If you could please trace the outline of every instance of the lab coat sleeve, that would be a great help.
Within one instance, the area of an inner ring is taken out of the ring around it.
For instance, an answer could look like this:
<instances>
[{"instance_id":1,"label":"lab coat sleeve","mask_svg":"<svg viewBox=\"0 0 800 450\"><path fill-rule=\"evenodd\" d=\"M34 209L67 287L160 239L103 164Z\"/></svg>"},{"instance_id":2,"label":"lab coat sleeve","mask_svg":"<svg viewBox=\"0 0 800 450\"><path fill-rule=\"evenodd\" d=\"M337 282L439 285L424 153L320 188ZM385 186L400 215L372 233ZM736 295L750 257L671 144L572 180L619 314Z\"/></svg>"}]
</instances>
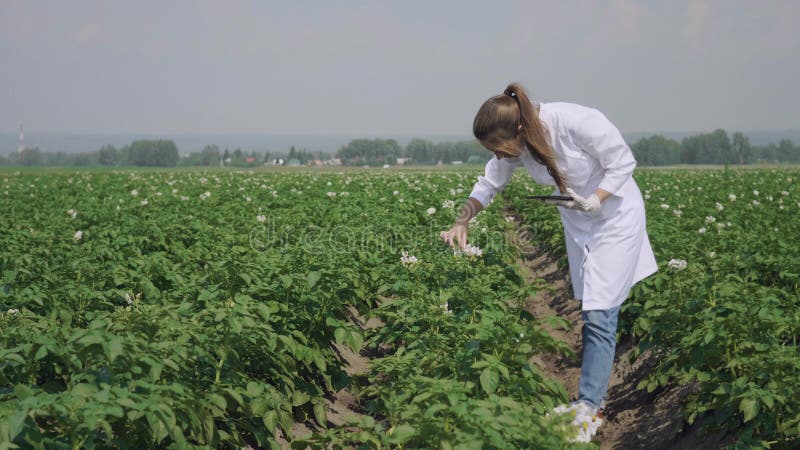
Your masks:
<instances>
[{"instance_id":1,"label":"lab coat sleeve","mask_svg":"<svg viewBox=\"0 0 800 450\"><path fill-rule=\"evenodd\" d=\"M586 152L597 160L604 171L604 176L598 187L616 196L622 196L622 188L631 176L637 164L632 153L618 129L598 110L589 108L587 113L580 118L572 129L574 141Z\"/></svg>"},{"instance_id":2,"label":"lab coat sleeve","mask_svg":"<svg viewBox=\"0 0 800 450\"><path fill-rule=\"evenodd\" d=\"M480 202L484 208L488 206L496 195L501 191L511 178L515 169L521 165L520 157L498 159L494 156L486 165L484 174L478 177L478 181L474 186L470 196Z\"/></svg>"}]
</instances>

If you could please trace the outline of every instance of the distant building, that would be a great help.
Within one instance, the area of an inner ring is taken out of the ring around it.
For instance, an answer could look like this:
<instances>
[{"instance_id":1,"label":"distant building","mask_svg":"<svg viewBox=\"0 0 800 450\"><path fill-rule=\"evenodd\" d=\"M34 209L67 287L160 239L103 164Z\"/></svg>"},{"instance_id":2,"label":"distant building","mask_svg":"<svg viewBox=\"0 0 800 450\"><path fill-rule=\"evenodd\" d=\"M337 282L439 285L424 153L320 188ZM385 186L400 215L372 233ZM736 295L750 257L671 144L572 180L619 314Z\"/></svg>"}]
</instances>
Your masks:
<instances>
[{"instance_id":1,"label":"distant building","mask_svg":"<svg viewBox=\"0 0 800 450\"><path fill-rule=\"evenodd\" d=\"M20 131L18 149L18 154L22 154L25 149L25 142L23 126L24 125L20 124Z\"/></svg>"},{"instance_id":2,"label":"distant building","mask_svg":"<svg viewBox=\"0 0 800 450\"><path fill-rule=\"evenodd\" d=\"M463 161L458 160L456 161L452 161L451 164L454 165L459 165L463 164Z\"/></svg>"},{"instance_id":3,"label":"distant building","mask_svg":"<svg viewBox=\"0 0 800 450\"><path fill-rule=\"evenodd\" d=\"M341 159L337 158L332 158L328 160L327 159L324 163L327 165L334 166L341 166L342 164Z\"/></svg>"},{"instance_id":4,"label":"distant building","mask_svg":"<svg viewBox=\"0 0 800 450\"><path fill-rule=\"evenodd\" d=\"M255 161L255 157L249 156L245 158L245 160L248 165L253 164Z\"/></svg>"},{"instance_id":5,"label":"distant building","mask_svg":"<svg viewBox=\"0 0 800 450\"><path fill-rule=\"evenodd\" d=\"M399 165L403 165L412 160L412 158L408 157L404 157L406 158L397 158L396 160L396 164Z\"/></svg>"}]
</instances>

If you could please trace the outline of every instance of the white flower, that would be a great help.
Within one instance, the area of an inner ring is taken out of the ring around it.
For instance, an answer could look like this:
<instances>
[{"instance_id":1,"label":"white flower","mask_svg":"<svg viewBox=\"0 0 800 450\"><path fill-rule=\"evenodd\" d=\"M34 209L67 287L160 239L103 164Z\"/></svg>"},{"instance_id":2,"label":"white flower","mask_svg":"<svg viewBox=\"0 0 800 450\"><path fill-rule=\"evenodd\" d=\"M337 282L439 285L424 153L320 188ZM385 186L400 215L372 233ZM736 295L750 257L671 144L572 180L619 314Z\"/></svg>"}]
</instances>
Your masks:
<instances>
[{"instance_id":1,"label":"white flower","mask_svg":"<svg viewBox=\"0 0 800 450\"><path fill-rule=\"evenodd\" d=\"M715 217L711 216L706 216L706 220L705 218L706 223L715 223L716 221Z\"/></svg>"},{"instance_id":2,"label":"white flower","mask_svg":"<svg viewBox=\"0 0 800 450\"><path fill-rule=\"evenodd\" d=\"M147 206L149 203L150 202L146 199L144 199L140 202L141 206Z\"/></svg>"},{"instance_id":3,"label":"white flower","mask_svg":"<svg viewBox=\"0 0 800 450\"><path fill-rule=\"evenodd\" d=\"M756 206L760 205L760 202L758 200L754 200L753 199L752 204Z\"/></svg>"},{"instance_id":4,"label":"white flower","mask_svg":"<svg viewBox=\"0 0 800 450\"><path fill-rule=\"evenodd\" d=\"M190 199L186 196L182 196L180 197L181 201L186 201Z\"/></svg>"},{"instance_id":5,"label":"white flower","mask_svg":"<svg viewBox=\"0 0 800 450\"><path fill-rule=\"evenodd\" d=\"M201 178L200 180L201 184L206 184L208 183L208 179L206 178Z\"/></svg>"},{"instance_id":6,"label":"white flower","mask_svg":"<svg viewBox=\"0 0 800 450\"><path fill-rule=\"evenodd\" d=\"M515 220L515 216L505 216L506 223L507 222L513 222Z\"/></svg>"},{"instance_id":7,"label":"white flower","mask_svg":"<svg viewBox=\"0 0 800 450\"><path fill-rule=\"evenodd\" d=\"M718 202L715 202L716 209L719 211L725 210L722 204Z\"/></svg>"},{"instance_id":8,"label":"white flower","mask_svg":"<svg viewBox=\"0 0 800 450\"><path fill-rule=\"evenodd\" d=\"M178 193L178 189L174 188L173 188L171 192L173 193L171 194L176 194Z\"/></svg>"},{"instance_id":9,"label":"white flower","mask_svg":"<svg viewBox=\"0 0 800 450\"><path fill-rule=\"evenodd\" d=\"M672 269L681 270L685 269L687 267L687 263L685 260L681 259L671 259L668 263L668 267Z\"/></svg>"},{"instance_id":10,"label":"white flower","mask_svg":"<svg viewBox=\"0 0 800 450\"><path fill-rule=\"evenodd\" d=\"M138 191L137 189L133 189L130 193L133 197L138 196Z\"/></svg>"},{"instance_id":11,"label":"white flower","mask_svg":"<svg viewBox=\"0 0 800 450\"><path fill-rule=\"evenodd\" d=\"M8 314L15 315L19 313L19 310L15 308L12 308L7 311Z\"/></svg>"},{"instance_id":12,"label":"white flower","mask_svg":"<svg viewBox=\"0 0 800 450\"><path fill-rule=\"evenodd\" d=\"M659 206L663 209L669 209L669 205L664 203Z\"/></svg>"},{"instance_id":13,"label":"white flower","mask_svg":"<svg viewBox=\"0 0 800 450\"><path fill-rule=\"evenodd\" d=\"M784 196L788 196L789 194L789 192L787 191L781 191L781 195Z\"/></svg>"},{"instance_id":14,"label":"white flower","mask_svg":"<svg viewBox=\"0 0 800 450\"><path fill-rule=\"evenodd\" d=\"M650 198L650 194L645 194L644 198L646 199L644 200L649 200Z\"/></svg>"},{"instance_id":15,"label":"white flower","mask_svg":"<svg viewBox=\"0 0 800 450\"><path fill-rule=\"evenodd\" d=\"M246 202L252 202L252 201L251 197L245 197Z\"/></svg>"},{"instance_id":16,"label":"white flower","mask_svg":"<svg viewBox=\"0 0 800 450\"><path fill-rule=\"evenodd\" d=\"M753 195L757 196L759 195L759 191L755 190L753 190Z\"/></svg>"},{"instance_id":17,"label":"white flower","mask_svg":"<svg viewBox=\"0 0 800 450\"><path fill-rule=\"evenodd\" d=\"M331 186L332 184L331 180L330 182L329 180L326 184L327 186Z\"/></svg>"},{"instance_id":18,"label":"white flower","mask_svg":"<svg viewBox=\"0 0 800 450\"><path fill-rule=\"evenodd\" d=\"M266 217L263 215L258 215L256 219L257 219L257 221L262 223L266 221Z\"/></svg>"},{"instance_id":19,"label":"white flower","mask_svg":"<svg viewBox=\"0 0 800 450\"><path fill-rule=\"evenodd\" d=\"M452 200L445 200L442 204L442 208L449 209L454 208L455 206L455 202Z\"/></svg>"},{"instance_id":20,"label":"white flower","mask_svg":"<svg viewBox=\"0 0 800 450\"><path fill-rule=\"evenodd\" d=\"M326 195L331 198L336 196L338 194L335 192L327 192Z\"/></svg>"},{"instance_id":21,"label":"white flower","mask_svg":"<svg viewBox=\"0 0 800 450\"><path fill-rule=\"evenodd\" d=\"M76 231L73 237L76 241L78 241L82 239L83 234L81 230L77 230L79 231Z\"/></svg>"},{"instance_id":22,"label":"white flower","mask_svg":"<svg viewBox=\"0 0 800 450\"><path fill-rule=\"evenodd\" d=\"M703 234L704 234L708 231L707 230L705 227L701 227L698 231L698 233Z\"/></svg>"},{"instance_id":23,"label":"white flower","mask_svg":"<svg viewBox=\"0 0 800 450\"><path fill-rule=\"evenodd\" d=\"M675 209L677 210L673 210L673 214L676 216L681 216L682 212L682 211Z\"/></svg>"},{"instance_id":24,"label":"white flower","mask_svg":"<svg viewBox=\"0 0 800 450\"><path fill-rule=\"evenodd\" d=\"M402 251L401 262L404 266L409 266L415 264L419 262L418 259L414 256L409 256L408 252L406 251Z\"/></svg>"},{"instance_id":25,"label":"white flower","mask_svg":"<svg viewBox=\"0 0 800 450\"><path fill-rule=\"evenodd\" d=\"M74 219L77 217L78 213L76 210L72 209L71 209L66 212L69 214L70 214L72 219Z\"/></svg>"},{"instance_id":26,"label":"white flower","mask_svg":"<svg viewBox=\"0 0 800 450\"><path fill-rule=\"evenodd\" d=\"M428 208L426 212L427 212L428 215L432 215L436 213L436 208L434 207L430 207L432 208Z\"/></svg>"},{"instance_id":27,"label":"white flower","mask_svg":"<svg viewBox=\"0 0 800 450\"><path fill-rule=\"evenodd\" d=\"M208 191L207 191L200 195L200 199L203 200L204 200L210 197L211 195L212 194Z\"/></svg>"},{"instance_id":28,"label":"white flower","mask_svg":"<svg viewBox=\"0 0 800 450\"><path fill-rule=\"evenodd\" d=\"M737 196L735 194L731 193L728 196L729 200L731 201L735 201L737 198Z\"/></svg>"},{"instance_id":29,"label":"white flower","mask_svg":"<svg viewBox=\"0 0 800 450\"><path fill-rule=\"evenodd\" d=\"M393 195L399 195L400 193L399 191L395 190L393 191Z\"/></svg>"},{"instance_id":30,"label":"white flower","mask_svg":"<svg viewBox=\"0 0 800 450\"><path fill-rule=\"evenodd\" d=\"M459 248L455 249L454 256L478 257L482 256L482 250L478 247L468 243L463 251Z\"/></svg>"},{"instance_id":31,"label":"white flower","mask_svg":"<svg viewBox=\"0 0 800 450\"><path fill-rule=\"evenodd\" d=\"M345 191L339 193L340 196L349 196L349 192Z\"/></svg>"},{"instance_id":32,"label":"white flower","mask_svg":"<svg viewBox=\"0 0 800 450\"><path fill-rule=\"evenodd\" d=\"M716 252L712 251L708 253L708 255L710 258L714 258L716 256Z\"/></svg>"}]
</instances>

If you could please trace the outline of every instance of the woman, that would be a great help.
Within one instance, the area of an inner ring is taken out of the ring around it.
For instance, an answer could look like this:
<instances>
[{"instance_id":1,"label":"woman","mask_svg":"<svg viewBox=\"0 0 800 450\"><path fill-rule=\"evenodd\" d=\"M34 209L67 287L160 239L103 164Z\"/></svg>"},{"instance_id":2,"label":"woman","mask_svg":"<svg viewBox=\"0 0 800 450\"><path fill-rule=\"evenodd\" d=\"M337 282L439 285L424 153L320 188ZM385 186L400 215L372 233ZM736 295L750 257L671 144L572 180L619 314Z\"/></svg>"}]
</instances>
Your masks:
<instances>
[{"instance_id":1,"label":"woman","mask_svg":"<svg viewBox=\"0 0 800 450\"><path fill-rule=\"evenodd\" d=\"M556 408L557 413L572 412L576 416L573 423L580 426L579 441L589 441L602 421L596 414L603 405L615 353L617 319L619 311L633 284L656 271L657 266L645 228L645 212L642 196L632 176L636 163L630 150L616 127L597 109L569 103L536 103L530 101L524 89L519 84L510 84L503 94L489 98L481 107L474 120L473 131L476 138L496 156L487 163L484 175L480 176L453 227L441 235L450 246L466 247L469 220L492 201L508 182L516 168L523 166L537 183L557 186L556 194L571 196L572 200L544 200L558 207L564 228L571 279L575 298L582 301L582 328L583 357L578 401Z\"/></svg>"}]
</instances>

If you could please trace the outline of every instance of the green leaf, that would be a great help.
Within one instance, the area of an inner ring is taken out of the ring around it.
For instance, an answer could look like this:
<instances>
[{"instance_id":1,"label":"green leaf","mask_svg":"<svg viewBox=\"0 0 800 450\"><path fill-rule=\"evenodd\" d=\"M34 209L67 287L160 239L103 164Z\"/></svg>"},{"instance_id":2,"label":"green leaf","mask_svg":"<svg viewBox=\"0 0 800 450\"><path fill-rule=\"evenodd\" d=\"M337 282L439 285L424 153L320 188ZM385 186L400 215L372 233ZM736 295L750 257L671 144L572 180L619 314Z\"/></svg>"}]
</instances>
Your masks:
<instances>
[{"instance_id":1,"label":"green leaf","mask_svg":"<svg viewBox=\"0 0 800 450\"><path fill-rule=\"evenodd\" d=\"M317 283L321 277L321 273L317 271L312 271L307 274L306 282L306 286L308 290L311 290Z\"/></svg>"},{"instance_id":2,"label":"green leaf","mask_svg":"<svg viewBox=\"0 0 800 450\"><path fill-rule=\"evenodd\" d=\"M109 360L112 362L120 355L124 352L123 345L121 338L116 337L112 338L108 344L108 352Z\"/></svg>"},{"instance_id":3,"label":"green leaf","mask_svg":"<svg viewBox=\"0 0 800 450\"><path fill-rule=\"evenodd\" d=\"M498 386L500 377L499 373L495 369L491 367L487 367L481 372L480 379L481 387L487 394L491 394L495 392Z\"/></svg>"},{"instance_id":4,"label":"green leaf","mask_svg":"<svg viewBox=\"0 0 800 450\"><path fill-rule=\"evenodd\" d=\"M211 403L219 409L223 411L225 411L227 407L227 403L224 397L218 394L212 394L209 394L208 399Z\"/></svg>"},{"instance_id":5,"label":"green leaf","mask_svg":"<svg viewBox=\"0 0 800 450\"><path fill-rule=\"evenodd\" d=\"M739 407L740 411L744 414L744 421L745 423L753 419L758 413L758 403L756 399L752 398L746 398L741 401Z\"/></svg>"},{"instance_id":6,"label":"green leaf","mask_svg":"<svg viewBox=\"0 0 800 450\"><path fill-rule=\"evenodd\" d=\"M322 427L327 427L326 408L324 403L318 403L314 405L313 410L316 420Z\"/></svg>"},{"instance_id":7,"label":"green leaf","mask_svg":"<svg viewBox=\"0 0 800 450\"><path fill-rule=\"evenodd\" d=\"M394 444L400 444L405 442L414 437L417 433L416 429L412 426L407 424L401 424L396 426L389 429L387 434L389 435L388 442Z\"/></svg>"}]
</instances>

